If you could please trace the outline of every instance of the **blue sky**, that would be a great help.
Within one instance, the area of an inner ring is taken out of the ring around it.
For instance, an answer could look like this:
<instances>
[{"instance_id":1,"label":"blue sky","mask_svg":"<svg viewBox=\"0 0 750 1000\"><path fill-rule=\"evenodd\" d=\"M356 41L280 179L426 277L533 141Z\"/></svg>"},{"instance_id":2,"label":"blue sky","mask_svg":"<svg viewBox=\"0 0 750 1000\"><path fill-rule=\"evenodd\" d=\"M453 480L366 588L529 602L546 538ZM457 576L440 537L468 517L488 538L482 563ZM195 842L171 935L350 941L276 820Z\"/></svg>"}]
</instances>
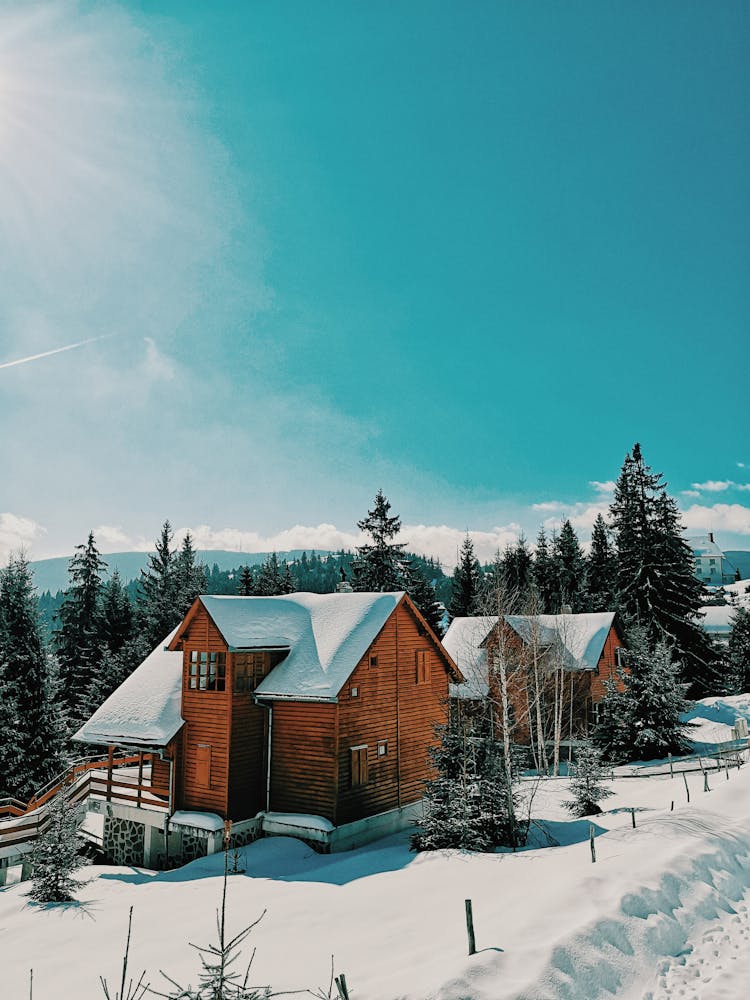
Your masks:
<instances>
[{"instance_id":1,"label":"blue sky","mask_svg":"<svg viewBox=\"0 0 750 1000\"><path fill-rule=\"evenodd\" d=\"M0 4L0 276L8 293L0 307L0 365L103 335L108 339L0 370L0 461L9 474L0 493L0 550L23 542L34 556L67 553L93 527L110 550L150 544L165 516L214 547L322 546L348 540L381 485L410 529L408 540L447 559L468 527L485 555L517 533L571 515L583 537L633 441L668 479L693 534L712 527L726 547L750 547L749 343L750 73L746 57L750 11L745 3L280 3L149 3Z\"/></svg>"}]
</instances>

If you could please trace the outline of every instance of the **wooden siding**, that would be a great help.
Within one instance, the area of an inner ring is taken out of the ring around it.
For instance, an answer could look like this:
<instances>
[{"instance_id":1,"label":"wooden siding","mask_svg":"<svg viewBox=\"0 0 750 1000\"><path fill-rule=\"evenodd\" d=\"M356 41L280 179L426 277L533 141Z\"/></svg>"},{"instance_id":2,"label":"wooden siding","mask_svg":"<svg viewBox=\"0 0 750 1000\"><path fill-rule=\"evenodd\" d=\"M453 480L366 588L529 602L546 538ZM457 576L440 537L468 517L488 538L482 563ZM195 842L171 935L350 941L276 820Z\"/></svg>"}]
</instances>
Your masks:
<instances>
[{"instance_id":1,"label":"wooden siding","mask_svg":"<svg viewBox=\"0 0 750 1000\"><path fill-rule=\"evenodd\" d=\"M338 749L338 801L335 822L342 824L419 800L423 794L425 782L433 775L428 749L436 743L435 724L447 720L448 676L445 664L429 634L421 635L417 619L406 603L398 606L360 662L339 696ZM367 745L368 780L366 785L352 786L350 748ZM417 683L417 652L425 652L428 681ZM378 742L387 742L387 754L378 756ZM358 698L350 698L351 686L358 687ZM377 655L377 667L370 666L370 655Z\"/></svg>"},{"instance_id":2,"label":"wooden siding","mask_svg":"<svg viewBox=\"0 0 750 1000\"><path fill-rule=\"evenodd\" d=\"M624 684L616 669L616 649L623 646L623 643L614 626L610 630L606 640L596 673L591 678L591 698L596 703L601 702L606 695L605 682L611 678L615 679L618 691L624 690Z\"/></svg>"},{"instance_id":3,"label":"wooden siding","mask_svg":"<svg viewBox=\"0 0 750 1000\"><path fill-rule=\"evenodd\" d=\"M272 751L270 807L272 811L315 814L336 823L336 783L337 779L336 726L339 706L329 703L289 702L274 701L272 705Z\"/></svg>"},{"instance_id":4,"label":"wooden siding","mask_svg":"<svg viewBox=\"0 0 750 1000\"><path fill-rule=\"evenodd\" d=\"M229 751L231 739L231 680L227 675L226 691L198 691L189 689L187 685L188 664L191 650L213 652L226 651L227 647L202 604L182 636L183 668L182 714L184 719L181 788L177 808L212 811L225 818L228 814ZM210 785L204 786L198 780L199 745L211 746L211 762Z\"/></svg>"},{"instance_id":5,"label":"wooden siding","mask_svg":"<svg viewBox=\"0 0 750 1000\"><path fill-rule=\"evenodd\" d=\"M228 811L231 819L238 820L249 818L265 807L267 710L255 704L253 694L249 692L233 692L232 697L231 737L228 800ZM234 671L234 657L232 656L227 668L227 684L233 687Z\"/></svg>"}]
</instances>

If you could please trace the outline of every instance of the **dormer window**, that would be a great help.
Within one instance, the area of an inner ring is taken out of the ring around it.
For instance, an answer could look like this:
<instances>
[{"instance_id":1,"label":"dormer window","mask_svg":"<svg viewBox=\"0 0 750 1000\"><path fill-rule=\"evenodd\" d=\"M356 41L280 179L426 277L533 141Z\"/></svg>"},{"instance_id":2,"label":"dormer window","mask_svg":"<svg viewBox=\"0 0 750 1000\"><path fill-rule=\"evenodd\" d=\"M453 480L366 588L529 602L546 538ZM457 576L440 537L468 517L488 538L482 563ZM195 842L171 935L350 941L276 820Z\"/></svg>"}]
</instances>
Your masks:
<instances>
[{"instance_id":1,"label":"dormer window","mask_svg":"<svg viewBox=\"0 0 750 1000\"><path fill-rule=\"evenodd\" d=\"M234 654L234 692L253 692L268 672L268 656L264 653Z\"/></svg>"},{"instance_id":2,"label":"dormer window","mask_svg":"<svg viewBox=\"0 0 750 1000\"><path fill-rule=\"evenodd\" d=\"M190 650L188 681L188 689L199 691L224 691L226 680L226 654L222 652L207 652Z\"/></svg>"}]
</instances>

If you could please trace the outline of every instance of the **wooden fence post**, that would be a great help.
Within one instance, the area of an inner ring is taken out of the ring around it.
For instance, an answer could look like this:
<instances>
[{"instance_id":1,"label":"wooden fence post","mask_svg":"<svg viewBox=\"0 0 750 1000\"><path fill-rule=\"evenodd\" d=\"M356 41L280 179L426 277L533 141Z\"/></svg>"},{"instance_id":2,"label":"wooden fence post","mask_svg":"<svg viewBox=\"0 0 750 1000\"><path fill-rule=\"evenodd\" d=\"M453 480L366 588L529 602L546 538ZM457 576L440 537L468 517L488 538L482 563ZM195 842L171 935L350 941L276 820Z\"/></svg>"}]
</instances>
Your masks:
<instances>
[{"instance_id":1,"label":"wooden fence post","mask_svg":"<svg viewBox=\"0 0 750 1000\"><path fill-rule=\"evenodd\" d=\"M706 792L710 791L710 789L708 779L708 773L704 771L704 792Z\"/></svg>"},{"instance_id":2,"label":"wooden fence post","mask_svg":"<svg viewBox=\"0 0 750 1000\"><path fill-rule=\"evenodd\" d=\"M690 801L690 796L688 784L687 779L685 772L683 772L683 776L685 787L687 799L688 804Z\"/></svg>"},{"instance_id":3,"label":"wooden fence post","mask_svg":"<svg viewBox=\"0 0 750 1000\"><path fill-rule=\"evenodd\" d=\"M631 814L632 828L636 828L635 810L632 806L630 810Z\"/></svg>"},{"instance_id":4,"label":"wooden fence post","mask_svg":"<svg viewBox=\"0 0 750 1000\"><path fill-rule=\"evenodd\" d=\"M674 776L673 761L671 752L668 755L669 762L670 776L673 780Z\"/></svg>"},{"instance_id":5,"label":"wooden fence post","mask_svg":"<svg viewBox=\"0 0 750 1000\"><path fill-rule=\"evenodd\" d=\"M471 899L465 899L465 910L467 933L468 937L469 953L470 956L476 954L475 937L473 918L472 902Z\"/></svg>"},{"instance_id":6,"label":"wooden fence post","mask_svg":"<svg viewBox=\"0 0 750 1000\"><path fill-rule=\"evenodd\" d=\"M595 835L595 830L593 824L590 824L590 847L592 864L596 862Z\"/></svg>"}]
</instances>

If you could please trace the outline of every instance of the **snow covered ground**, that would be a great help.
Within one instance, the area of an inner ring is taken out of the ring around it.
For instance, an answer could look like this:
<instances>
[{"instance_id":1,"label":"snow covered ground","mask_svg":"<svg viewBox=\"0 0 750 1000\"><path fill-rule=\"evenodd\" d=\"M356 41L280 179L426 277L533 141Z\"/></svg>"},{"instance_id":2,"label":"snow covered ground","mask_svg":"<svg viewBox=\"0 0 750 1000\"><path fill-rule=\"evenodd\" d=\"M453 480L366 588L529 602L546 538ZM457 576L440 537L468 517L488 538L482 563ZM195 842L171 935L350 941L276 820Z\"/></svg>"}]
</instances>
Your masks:
<instances>
[{"instance_id":1,"label":"snow covered ground","mask_svg":"<svg viewBox=\"0 0 750 1000\"><path fill-rule=\"evenodd\" d=\"M404 835L387 838L361 850L322 857L294 838L269 838L242 850L245 874L231 876L228 893L230 930L237 930L267 911L246 945L257 948L252 981L271 984L276 991L328 985L332 953L337 972L345 972L354 1000L511 1000L622 998L744 998L750 974L750 767L710 775L707 794L700 774L688 774L692 802L687 804L682 775L617 778L607 812L595 820L597 863L590 862L588 821L572 821L560 802L567 796L568 779L549 779L539 785L534 800L533 844L559 845L485 856L451 852L414 855ZM26 901L27 884L0 891L0 961L4 998L27 998L29 970L34 968L34 1000L102 998L98 975L118 982L129 907L134 906L131 972L146 969L152 984L163 987L159 969L184 982L196 982L197 955L187 942L206 944L215 939L215 910L220 898L222 858L214 856L165 875L127 868L92 867L76 904L41 908ZM473 899L478 954L467 957L464 899ZM637 828L632 828L630 807L635 807Z\"/></svg>"}]
</instances>

